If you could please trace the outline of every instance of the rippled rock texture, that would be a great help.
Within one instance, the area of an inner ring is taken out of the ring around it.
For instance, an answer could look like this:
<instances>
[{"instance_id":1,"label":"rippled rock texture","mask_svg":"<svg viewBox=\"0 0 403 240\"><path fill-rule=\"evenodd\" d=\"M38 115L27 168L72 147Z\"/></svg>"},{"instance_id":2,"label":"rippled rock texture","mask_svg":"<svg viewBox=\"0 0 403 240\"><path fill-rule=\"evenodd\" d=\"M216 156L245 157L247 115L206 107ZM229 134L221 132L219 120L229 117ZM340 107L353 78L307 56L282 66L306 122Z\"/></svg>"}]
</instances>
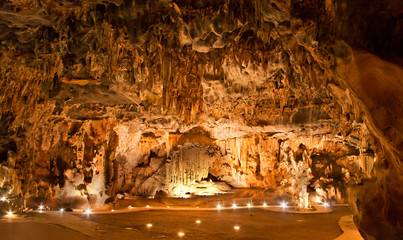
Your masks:
<instances>
[{"instance_id":1,"label":"rippled rock texture","mask_svg":"<svg viewBox=\"0 0 403 240\"><path fill-rule=\"evenodd\" d=\"M0 2L0 21L0 112L0 188L34 201L57 198L60 203L102 204L124 195L153 195L162 190L173 196L184 196L190 193L203 195L229 191L231 187L263 187L299 200L305 185L312 201L349 199L362 233L369 239L393 239L402 234L402 135L402 64L393 64L363 51L353 51L350 46L363 48L380 54L401 53L402 39L401 5L396 1L355 1L259 1L163 1L11 1Z\"/></svg>"}]
</instances>

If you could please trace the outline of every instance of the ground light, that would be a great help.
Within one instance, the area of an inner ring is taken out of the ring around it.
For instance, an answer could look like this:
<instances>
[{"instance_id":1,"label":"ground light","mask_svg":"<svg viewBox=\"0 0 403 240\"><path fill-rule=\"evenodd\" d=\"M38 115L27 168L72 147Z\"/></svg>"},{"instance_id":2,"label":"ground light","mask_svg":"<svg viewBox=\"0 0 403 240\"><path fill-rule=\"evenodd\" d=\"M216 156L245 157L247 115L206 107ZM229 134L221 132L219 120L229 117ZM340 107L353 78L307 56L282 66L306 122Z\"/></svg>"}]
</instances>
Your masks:
<instances>
[{"instance_id":1,"label":"ground light","mask_svg":"<svg viewBox=\"0 0 403 240\"><path fill-rule=\"evenodd\" d=\"M186 234L183 232L179 232L178 235L180 237L182 237Z\"/></svg>"},{"instance_id":2,"label":"ground light","mask_svg":"<svg viewBox=\"0 0 403 240\"><path fill-rule=\"evenodd\" d=\"M4 202L7 201L6 197L1 197L0 201Z\"/></svg>"},{"instance_id":3,"label":"ground light","mask_svg":"<svg viewBox=\"0 0 403 240\"><path fill-rule=\"evenodd\" d=\"M110 210L113 212L116 210L112 209Z\"/></svg>"},{"instance_id":4,"label":"ground light","mask_svg":"<svg viewBox=\"0 0 403 240\"><path fill-rule=\"evenodd\" d=\"M14 216L13 212L12 211L8 211L10 212L7 212L7 217L9 218L13 218Z\"/></svg>"},{"instance_id":5,"label":"ground light","mask_svg":"<svg viewBox=\"0 0 403 240\"><path fill-rule=\"evenodd\" d=\"M239 230L241 228L239 226L235 226L233 227L235 230Z\"/></svg>"},{"instance_id":6,"label":"ground light","mask_svg":"<svg viewBox=\"0 0 403 240\"><path fill-rule=\"evenodd\" d=\"M288 205L284 202L282 202L281 205L282 208L286 208L287 206Z\"/></svg>"},{"instance_id":7,"label":"ground light","mask_svg":"<svg viewBox=\"0 0 403 240\"><path fill-rule=\"evenodd\" d=\"M202 222L199 220L194 221L198 224L200 224Z\"/></svg>"},{"instance_id":8,"label":"ground light","mask_svg":"<svg viewBox=\"0 0 403 240\"><path fill-rule=\"evenodd\" d=\"M219 210L223 207L219 204L217 206L218 211Z\"/></svg>"},{"instance_id":9,"label":"ground light","mask_svg":"<svg viewBox=\"0 0 403 240\"><path fill-rule=\"evenodd\" d=\"M88 215L92 213L92 210L88 208L89 209L87 209L83 212Z\"/></svg>"},{"instance_id":10,"label":"ground light","mask_svg":"<svg viewBox=\"0 0 403 240\"><path fill-rule=\"evenodd\" d=\"M148 205L146 205L146 208L150 208L150 206Z\"/></svg>"},{"instance_id":11,"label":"ground light","mask_svg":"<svg viewBox=\"0 0 403 240\"><path fill-rule=\"evenodd\" d=\"M43 210L44 208L43 204L42 206L41 204L38 208L39 210Z\"/></svg>"},{"instance_id":12,"label":"ground light","mask_svg":"<svg viewBox=\"0 0 403 240\"><path fill-rule=\"evenodd\" d=\"M237 207L236 203L233 203L232 206L233 208L237 208Z\"/></svg>"},{"instance_id":13,"label":"ground light","mask_svg":"<svg viewBox=\"0 0 403 240\"><path fill-rule=\"evenodd\" d=\"M64 209L62 208L58 211L63 212L64 212Z\"/></svg>"},{"instance_id":14,"label":"ground light","mask_svg":"<svg viewBox=\"0 0 403 240\"><path fill-rule=\"evenodd\" d=\"M323 205L325 207L329 207L329 203L328 202L324 202Z\"/></svg>"},{"instance_id":15,"label":"ground light","mask_svg":"<svg viewBox=\"0 0 403 240\"><path fill-rule=\"evenodd\" d=\"M150 227L154 226L150 223L149 223L145 226Z\"/></svg>"},{"instance_id":16,"label":"ground light","mask_svg":"<svg viewBox=\"0 0 403 240\"><path fill-rule=\"evenodd\" d=\"M249 202L247 205L248 208L251 208L252 206L251 202L250 204Z\"/></svg>"},{"instance_id":17,"label":"ground light","mask_svg":"<svg viewBox=\"0 0 403 240\"><path fill-rule=\"evenodd\" d=\"M265 203L263 203L263 207L267 207L267 204Z\"/></svg>"}]
</instances>

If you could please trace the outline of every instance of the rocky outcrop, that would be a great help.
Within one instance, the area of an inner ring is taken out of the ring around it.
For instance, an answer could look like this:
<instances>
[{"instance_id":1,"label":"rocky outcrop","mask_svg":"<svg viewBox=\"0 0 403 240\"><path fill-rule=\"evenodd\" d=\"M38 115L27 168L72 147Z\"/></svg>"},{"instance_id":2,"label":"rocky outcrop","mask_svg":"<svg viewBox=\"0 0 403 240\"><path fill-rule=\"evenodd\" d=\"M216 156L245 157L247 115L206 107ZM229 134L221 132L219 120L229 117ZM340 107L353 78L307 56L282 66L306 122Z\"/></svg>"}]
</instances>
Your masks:
<instances>
[{"instance_id":1,"label":"rocky outcrop","mask_svg":"<svg viewBox=\"0 0 403 240\"><path fill-rule=\"evenodd\" d=\"M350 53L349 57L339 63L339 72L344 75L346 92L342 93L339 88L334 87L339 99L345 102L346 107L353 106L355 112L360 114L371 132L371 141L377 154L375 166L374 177L367 181L362 185L351 188L350 201L352 208L355 212L355 219L363 234L369 239L393 239L403 233L399 224L403 220L401 216L402 210L398 203L402 196L400 192L402 179L402 169L401 165L402 153L401 149L402 143L402 128L400 123L402 103L401 93L403 89L401 85L403 73L401 66L394 63L386 61L366 52L356 51Z\"/></svg>"},{"instance_id":2,"label":"rocky outcrop","mask_svg":"<svg viewBox=\"0 0 403 240\"><path fill-rule=\"evenodd\" d=\"M102 204L113 199L117 194L152 195L161 190L172 196L203 195L229 191L230 187L258 187L271 188L278 194L288 194L297 201L307 203L305 189L313 202L328 199L344 200L349 196L362 232L368 239L392 238L401 234L401 168L401 68L367 53L353 52L348 45L369 49L379 54L401 53L401 24L398 4L391 0L377 4L379 12L368 3L363 10L348 1L174 1L26 1L0 2L0 165L0 187L33 201L56 199L64 204ZM375 17L380 24L373 28L361 27ZM382 25L391 30L386 37ZM382 219L382 225L374 224L375 219ZM389 8L393 10L391 15L385 14Z\"/></svg>"}]
</instances>

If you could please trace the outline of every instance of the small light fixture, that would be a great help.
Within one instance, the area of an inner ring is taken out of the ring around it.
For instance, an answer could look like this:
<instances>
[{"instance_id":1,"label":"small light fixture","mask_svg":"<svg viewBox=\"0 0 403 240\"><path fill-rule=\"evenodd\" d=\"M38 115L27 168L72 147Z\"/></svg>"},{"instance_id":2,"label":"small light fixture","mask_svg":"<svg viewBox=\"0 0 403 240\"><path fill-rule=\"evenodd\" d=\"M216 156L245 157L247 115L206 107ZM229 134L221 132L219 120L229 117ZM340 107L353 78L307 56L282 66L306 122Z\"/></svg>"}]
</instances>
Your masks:
<instances>
[{"instance_id":1,"label":"small light fixture","mask_svg":"<svg viewBox=\"0 0 403 240\"><path fill-rule=\"evenodd\" d=\"M86 212L84 213L88 215L92 213L92 210L88 208L83 212Z\"/></svg>"},{"instance_id":2,"label":"small light fixture","mask_svg":"<svg viewBox=\"0 0 403 240\"><path fill-rule=\"evenodd\" d=\"M167 208L170 208L170 206L167 206Z\"/></svg>"},{"instance_id":3,"label":"small light fixture","mask_svg":"<svg viewBox=\"0 0 403 240\"><path fill-rule=\"evenodd\" d=\"M7 212L7 217L9 218L13 218L14 216L13 212L12 211L8 211L10 212Z\"/></svg>"},{"instance_id":4,"label":"small light fixture","mask_svg":"<svg viewBox=\"0 0 403 240\"><path fill-rule=\"evenodd\" d=\"M329 207L329 203L328 202L324 202L323 205L325 207Z\"/></svg>"},{"instance_id":5,"label":"small light fixture","mask_svg":"<svg viewBox=\"0 0 403 240\"><path fill-rule=\"evenodd\" d=\"M282 202L281 205L282 208L287 208L287 204L284 202Z\"/></svg>"},{"instance_id":6,"label":"small light fixture","mask_svg":"<svg viewBox=\"0 0 403 240\"><path fill-rule=\"evenodd\" d=\"M180 237L182 237L186 234L183 232L179 232L178 235Z\"/></svg>"},{"instance_id":7,"label":"small light fixture","mask_svg":"<svg viewBox=\"0 0 403 240\"><path fill-rule=\"evenodd\" d=\"M150 227L154 226L150 223L149 223L145 226Z\"/></svg>"},{"instance_id":8,"label":"small light fixture","mask_svg":"<svg viewBox=\"0 0 403 240\"><path fill-rule=\"evenodd\" d=\"M130 205L127 207L130 209L134 208Z\"/></svg>"},{"instance_id":9,"label":"small light fixture","mask_svg":"<svg viewBox=\"0 0 403 240\"><path fill-rule=\"evenodd\" d=\"M267 204L265 203L263 203L263 207L267 207Z\"/></svg>"},{"instance_id":10,"label":"small light fixture","mask_svg":"<svg viewBox=\"0 0 403 240\"><path fill-rule=\"evenodd\" d=\"M150 206L148 205L146 205L146 208L150 208Z\"/></svg>"},{"instance_id":11,"label":"small light fixture","mask_svg":"<svg viewBox=\"0 0 403 240\"><path fill-rule=\"evenodd\" d=\"M2 196L0 200L3 202L7 201L6 197L3 196L3 198Z\"/></svg>"},{"instance_id":12,"label":"small light fixture","mask_svg":"<svg viewBox=\"0 0 403 240\"><path fill-rule=\"evenodd\" d=\"M113 212L116 210L112 209L110 210Z\"/></svg>"},{"instance_id":13,"label":"small light fixture","mask_svg":"<svg viewBox=\"0 0 403 240\"><path fill-rule=\"evenodd\" d=\"M64 212L64 209L62 208L58 211L63 212Z\"/></svg>"},{"instance_id":14,"label":"small light fixture","mask_svg":"<svg viewBox=\"0 0 403 240\"><path fill-rule=\"evenodd\" d=\"M223 207L219 204L217 206L218 211L219 210Z\"/></svg>"},{"instance_id":15,"label":"small light fixture","mask_svg":"<svg viewBox=\"0 0 403 240\"><path fill-rule=\"evenodd\" d=\"M202 222L199 220L194 221L198 224L200 224Z\"/></svg>"},{"instance_id":16,"label":"small light fixture","mask_svg":"<svg viewBox=\"0 0 403 240\"><path fill-rule=\"evenodd\" d=\"M44 208L43 204L42 206L41 204L38 208L39 210L43 210Z\"/></svg>"},{"instance_id":17,"label":"small light fixture","mask_svg":"<svg viewBox=\"0 0 403 240\"><path fill-rule=\"evenodd\" d=\"M235 226L233 227L235 230L239 230L241 228L239 226Z\"/></svg>"},{"instance_id":18,"label":"small light fixture","mask_svg":"<svg viewBox=\"0 0 403 240\"><path fill-rule=\"evenodd\" d=\"M237 208L237 207L236 203L233 203L232 206L233 208Z\"/></svg>"},{"instance_id":19,"label":"small light fixture","mask_svg":"<svg viewBox=\"0 0 403 240\"><path fill-rule=\"evenodd\" d=\"M251 202L250 204L249 202L247 205L248 208L251 208L252 206Z\"/></svg>"}]
</instances>

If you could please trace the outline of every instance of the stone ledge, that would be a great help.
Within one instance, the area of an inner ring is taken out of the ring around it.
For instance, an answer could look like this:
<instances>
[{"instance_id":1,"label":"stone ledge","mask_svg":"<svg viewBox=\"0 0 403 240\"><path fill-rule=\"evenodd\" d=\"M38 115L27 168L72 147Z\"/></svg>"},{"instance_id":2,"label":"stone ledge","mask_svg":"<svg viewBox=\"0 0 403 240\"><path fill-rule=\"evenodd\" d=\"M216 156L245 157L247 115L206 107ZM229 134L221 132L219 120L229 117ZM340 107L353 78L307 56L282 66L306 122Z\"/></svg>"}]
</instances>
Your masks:
<instances>
[{"instance_id":1,"label":"stone ledge","mask_svg":"<svg viewBox=\"0 0 403 240\"><path fill-rule=\"evenodd\" d=\"M363 239L354 223L353 219L353 215L348 215L340 218L339 223L339 225L341 229L343 232L340 236L335 239L336 240L363 240Z\"/></svg>"}]
</instances>

